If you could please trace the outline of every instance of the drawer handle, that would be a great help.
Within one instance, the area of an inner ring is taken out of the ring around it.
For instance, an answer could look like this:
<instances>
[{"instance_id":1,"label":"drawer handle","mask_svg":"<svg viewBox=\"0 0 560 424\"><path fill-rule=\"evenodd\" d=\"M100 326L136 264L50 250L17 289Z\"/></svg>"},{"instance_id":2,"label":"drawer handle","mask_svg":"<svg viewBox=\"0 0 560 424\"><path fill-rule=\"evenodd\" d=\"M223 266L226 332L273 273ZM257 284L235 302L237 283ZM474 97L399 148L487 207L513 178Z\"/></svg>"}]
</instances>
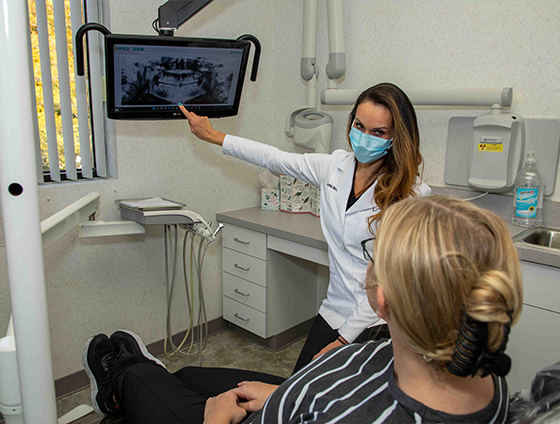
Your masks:
<instances>
[{"instance_id":1,"label":"drawer handle","mask_svg":"<svg viewBox=\"0 0 560 424\"><path fill-rule=\"evenodd\" d=\"M236 263L235 265L234 263L234 267L246 272L247 272L251 269L249 268L244 268L240 266Z\"/></svg>"},{"instance_id":2,"label":"drawer handle","mask_svg":"<svg viewBox=\"0 0 560 424\"><path fill-rule=\"evenodd\" d=\"M238 315L238 313L235 313L234 316L235 317L242 321L246 322L247 323L251 320L249 319L245 319Z\"/></svg>"},{"instance_id":3,"label":"drawer handle","mask_svg":"<svg viewBox=\"0 0 560 424\"><path fill-rule=\"evenodd\" d=\"M245 245L249 245L250 243L251 242L246 242L242 241L237 238L234 238L234 241Z\"/></svg>"},{"instance_id":4,"label":"drawer handle","mask_svg":"<svg viewBox=\"0 0 560 424\"><path fill-rule=\"evenodd\" d=\"M251 294L246 294L240 291L236 288L235 290L234 288L234 292L245 297L249 297L250 295Z\"/></svg>"}]
</instances>

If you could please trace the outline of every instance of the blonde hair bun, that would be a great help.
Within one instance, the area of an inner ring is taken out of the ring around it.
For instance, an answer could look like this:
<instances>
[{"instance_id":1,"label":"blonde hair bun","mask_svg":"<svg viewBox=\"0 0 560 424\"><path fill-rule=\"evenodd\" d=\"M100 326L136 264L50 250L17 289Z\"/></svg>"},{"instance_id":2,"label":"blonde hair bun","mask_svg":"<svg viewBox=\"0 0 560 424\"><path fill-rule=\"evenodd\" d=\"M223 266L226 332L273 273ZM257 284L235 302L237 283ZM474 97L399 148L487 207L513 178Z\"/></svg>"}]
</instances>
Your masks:
<instances>
[{"instance_id":1,"label":"blonde hair bun","mask_svg":"<svg viewBox=\"0 0 560 424\"><path fill-rule=\"evenodd\" d=\"M495 214L464 201L444 196L435 195L430 197L405 199L388 208L381 222L374 251L375 267L375 280L383 289L389 305L392 323L410 349L439 368L451 360L460 330L463 311L472 319L486 324L488 328L487 345L483 347L490 353L498 350L506 338L510 323L516 324L521 314L523 296L519 260L507 226L503 220Z\"/></svg>"}]
</instances>

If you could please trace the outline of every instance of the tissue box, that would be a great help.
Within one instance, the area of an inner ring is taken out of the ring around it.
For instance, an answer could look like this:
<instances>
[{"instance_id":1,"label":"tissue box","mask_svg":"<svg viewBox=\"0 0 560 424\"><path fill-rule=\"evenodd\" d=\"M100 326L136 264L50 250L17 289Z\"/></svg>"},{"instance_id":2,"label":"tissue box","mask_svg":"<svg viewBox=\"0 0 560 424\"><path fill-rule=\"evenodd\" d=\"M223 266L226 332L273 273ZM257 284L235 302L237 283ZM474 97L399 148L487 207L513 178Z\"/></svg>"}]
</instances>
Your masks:
<instances>
[{"instance_id":1,"label":"tissue box","mask_svg":"<svg viewBox=\"0 0 560 424\"><path fill-rule=\"evenodd\" d=\"M321 191L320 188L312 185L310 187L310 193L309 212L314 215L318 217L320 216L320 195Z\"/></svg>"},{"instance_id":2,"label":"tissue box","mask_svg":"<svg viewBox=\"0 0 560 424\"><path fill-rule=\"evenodd\" d=\"M280 204L279 198L280 196L278 188L261 188L261 210L267 210L274 211L279 210L279 202Z\"/></svg>"},{"instance_id":3,"label":"tissue box","mask_svg":"<svg viewBox=\"0 0 560 424\"><path fill-rule=\"evenodd\" d=\"M316 216L319 216L320 190L319 188L289 176L281 174L280 177L280 210L283 211L293 213L311 213Z\"/></svg>"}]
</instances>

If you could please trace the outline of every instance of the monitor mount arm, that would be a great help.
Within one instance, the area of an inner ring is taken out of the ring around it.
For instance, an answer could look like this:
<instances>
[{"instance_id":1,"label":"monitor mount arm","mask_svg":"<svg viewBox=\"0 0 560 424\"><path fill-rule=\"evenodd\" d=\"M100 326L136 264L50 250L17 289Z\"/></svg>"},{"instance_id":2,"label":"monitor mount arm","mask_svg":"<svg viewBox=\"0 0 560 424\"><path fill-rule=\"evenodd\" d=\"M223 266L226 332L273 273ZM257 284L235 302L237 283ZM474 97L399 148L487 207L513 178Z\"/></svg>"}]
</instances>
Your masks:
<instances>
[{"instance_id":1,"label":"monitor mount arm","mask_svg":"<svg viewBox=\"0 0 560 424\"><path fill-rule=\"evenodd\" d=\"M213 0L169 0L158 8L157 27L154 21L154 28L160 35L167 36L173 36L175 31L184 23L211 2Z\"/></svg>"},{"instance_id":2,"label":"monitor mount arm","mask_svg":"<svg viewBox=\"0 0 560 424\"><path fill-rule=\"evenodd\" d=\"M154 23L154 28L161 36L173 36L175 31L183 24L207 5L214 0L169 0L158 8L158 17ZM256 81L258 66L260 57L261 47L259 40L254 35L246 34L237 38L237 40L247 40L253 43L255 47L255 51L252 70L250 80L254 82Z\"/></svg>"}]
</instances>

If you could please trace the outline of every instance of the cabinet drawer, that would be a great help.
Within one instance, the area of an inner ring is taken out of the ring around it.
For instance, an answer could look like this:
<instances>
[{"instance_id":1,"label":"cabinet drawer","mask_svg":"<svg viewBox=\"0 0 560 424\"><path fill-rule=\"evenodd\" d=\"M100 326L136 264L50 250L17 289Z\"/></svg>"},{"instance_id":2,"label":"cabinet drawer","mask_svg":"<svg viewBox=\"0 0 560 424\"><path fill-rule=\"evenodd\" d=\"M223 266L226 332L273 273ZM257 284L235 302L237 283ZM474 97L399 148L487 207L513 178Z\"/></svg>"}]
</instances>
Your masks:
<instances>
[{"instance_id":1,"label":"cabinet drawer","mask_svg":"<svg viewBox=\"0 0 560 424\"><path fill-rule=\"evenodd\" d=\"M243 253L265 260L266 260L266 234L229 224L224 227L222 237L222 246Z\"/></svg>"},{"instance_id":2,"label":"cabinet drawer","mask_svg":"<svg viewBox=\"0 0 560 424\"><path fill-rule=\"evenodd\" d=\"M244 254L226 248L222 248L222 267L223 271L241 278L248 280L261 286L266 287L266 261Z\"/></svg>"},{"instance_id":3,"label":"cabinet drawer","mask_svg":"<svg viewBox=\"0 0 560 424\"><path fill-rule=\"evenodd\" d=\"M224 319L236 325L261 337L266 339L266 314L263 313L229 298L224 296L223 299L223 315Z\"/></svg>"},{"instance_id":4,"label":"cabinet drawer","mask_svg":"<svg viewBox=\"0 0 560 424\"><path fill-rule=\"evenodd\" d=\"M523 279L523 300L524 304L535 306L541 308L547 309L560 314L560 307L558 300L560 297L560 269L549 266L523 261L521 261L521 268Z\"/></svg>"},{"instance_id":5,"label":"cabinet drawer","mask_svg":"<svg viewBox=\"0 0 560 424\"><path fill-rule=\"evenodd\" d=\"M266 314L266 288L224 272L223 275L223 294L228 297L262 312Z\"/></svg>"}]
</instances>

